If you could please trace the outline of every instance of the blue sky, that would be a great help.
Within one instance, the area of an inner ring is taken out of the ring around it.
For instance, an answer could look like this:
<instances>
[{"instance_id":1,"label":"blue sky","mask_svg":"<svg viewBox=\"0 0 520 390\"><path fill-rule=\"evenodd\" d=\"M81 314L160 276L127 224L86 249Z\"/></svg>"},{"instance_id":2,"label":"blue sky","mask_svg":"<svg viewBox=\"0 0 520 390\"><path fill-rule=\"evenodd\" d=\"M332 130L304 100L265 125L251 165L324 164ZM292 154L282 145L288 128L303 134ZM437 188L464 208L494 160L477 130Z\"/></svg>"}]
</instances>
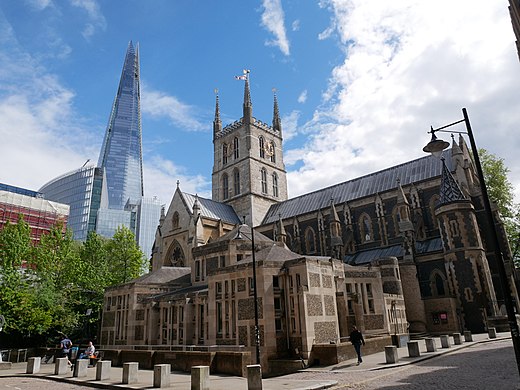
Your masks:
<instances>
[{"instance_id":1,"label":"blue sky","mask_svg":"<svg viewBox=\"0 0 520 390\"><path fill-rule=\"evenodd\" d=\"M291 197L423 156L422 148L429 139L428 130L461 119L461 107L468 109L478 145L504 158L511 171L510 177L520 196L520 150L519 123L520 67L506 1L470 0L425 2L420 0L225 1L147 0L5 0L0 3L0 157L0 182L35 190L56 176L80 167L88 159L96 163L129 40L140 45L145 194L169 203L178 179L183 190L209 197L213 161L212 128L215 100L214 88L218 88L224 126L242 117L243 82L233 79L245 68L251 70L251 88L254 117L271 124L274 87L277 91L284 131L284 155Z\"/></svg>"}]
</instances>

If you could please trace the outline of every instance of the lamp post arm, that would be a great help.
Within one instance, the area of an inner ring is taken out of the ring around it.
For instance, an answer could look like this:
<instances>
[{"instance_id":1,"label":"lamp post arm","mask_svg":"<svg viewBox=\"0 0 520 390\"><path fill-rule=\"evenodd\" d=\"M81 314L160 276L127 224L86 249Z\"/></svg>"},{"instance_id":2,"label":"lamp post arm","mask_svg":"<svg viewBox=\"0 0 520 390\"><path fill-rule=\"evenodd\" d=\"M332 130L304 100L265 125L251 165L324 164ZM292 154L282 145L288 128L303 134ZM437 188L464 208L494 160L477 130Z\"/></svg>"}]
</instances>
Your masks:
<instances>
[{"instance_id":1,"label":"lamp post arm","mask_svg":"<svg viewBox=\"0 0 520 390\"><path fill-rule=\"evenodd\" d=\"M493 246L499 273L504 301L506 308L508 320L511 331L512 339L516 358L517 368L520 375L520 334L513 303L512 296L512 286L508 279L497 233L494 219L482 168L477 148L466 108L462 109L467 132L470 142L479 180L488 224L489 224Z\"/></svg>"}]
</instances>

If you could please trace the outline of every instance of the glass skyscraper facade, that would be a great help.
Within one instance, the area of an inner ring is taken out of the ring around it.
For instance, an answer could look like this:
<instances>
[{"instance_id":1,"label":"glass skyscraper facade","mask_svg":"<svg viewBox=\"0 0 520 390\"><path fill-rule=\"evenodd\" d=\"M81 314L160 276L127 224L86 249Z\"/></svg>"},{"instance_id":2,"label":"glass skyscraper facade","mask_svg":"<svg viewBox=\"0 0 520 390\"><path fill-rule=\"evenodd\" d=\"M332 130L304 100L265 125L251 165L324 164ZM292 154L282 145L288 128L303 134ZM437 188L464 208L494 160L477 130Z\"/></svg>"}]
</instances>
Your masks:
<instances>
[{"instance_id":1,"label":"glass skyscraper facade","mask_svg":"<svg viewBox=\"0 0 520 390\"><path fill-rule=\"evenodd\" d=\"M146 257L150 257L157 227L159 223L161 206L158 200L151 200L144 198L142 151L142 136L140 102L139 48L130 42L128 46L117 92L112 107L98 162L98 167L83 168L60 177L46 184L41 190L44 194L45 198L64 202L71 205L71 216L69 224L73 231L75 239L85 240L89 232L94 230L100 235L111 238L119 226L126 226L135 234L136 240Z\"/></svg>"},{"instance_id":2,"label":"glass skyscraper facade","mask_svg":"<svg viewBox=\"0 0 520 390\"><path fill-rule=\"evenodd\" d=\"M103 191L104 178L103 175L103 169L92 166L88 166L72 171L50 181L40 188L39 192L47 199L58 202L68 204L70 207L68 226L72 230L74 239L83 241L87 238L88 232L96 230L96 220L99 208L107 203L106 196L106 190Z\"/></svg>"},{"instance_id":3,"label":"glass skyscraper facade","mask_svg":"<svg viewBox=\"0 0 520 390\"><path fill-rule=\"evenodd\" d=\"M143 187L142 146L141 116L140 107L140 86L138 45L135 49L130 41L127 51L118 89L112 108L98 162L98 166L105 169L107 182L108 198L108 209L124 210L129 198L132 203L136 203L144 194Z\"/></svg>"}]
</instances>

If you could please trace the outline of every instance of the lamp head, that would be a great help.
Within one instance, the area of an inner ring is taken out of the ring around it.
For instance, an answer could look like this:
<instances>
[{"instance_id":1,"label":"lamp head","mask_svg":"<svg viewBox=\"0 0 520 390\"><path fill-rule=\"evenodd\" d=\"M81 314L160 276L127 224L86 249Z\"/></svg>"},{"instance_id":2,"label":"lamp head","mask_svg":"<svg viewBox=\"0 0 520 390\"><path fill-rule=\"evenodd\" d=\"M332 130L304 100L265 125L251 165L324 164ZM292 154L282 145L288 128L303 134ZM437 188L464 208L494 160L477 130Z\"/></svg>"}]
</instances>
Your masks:
<instances>
[{"instance_id":1,"label":"lamp head","mask_svg":"<svg viewBox=\"0 0 520 390\"><path fill-rule=\"evenodd\" d=\"M432 136L431 140L423 149L424 152L429 153L436 157L440 157L442 154L443 150L444 150L449 147L449 143L441 139L439 139L438 140L432 128L431 134L432 132Z\"/></svg>"}]
</instances>

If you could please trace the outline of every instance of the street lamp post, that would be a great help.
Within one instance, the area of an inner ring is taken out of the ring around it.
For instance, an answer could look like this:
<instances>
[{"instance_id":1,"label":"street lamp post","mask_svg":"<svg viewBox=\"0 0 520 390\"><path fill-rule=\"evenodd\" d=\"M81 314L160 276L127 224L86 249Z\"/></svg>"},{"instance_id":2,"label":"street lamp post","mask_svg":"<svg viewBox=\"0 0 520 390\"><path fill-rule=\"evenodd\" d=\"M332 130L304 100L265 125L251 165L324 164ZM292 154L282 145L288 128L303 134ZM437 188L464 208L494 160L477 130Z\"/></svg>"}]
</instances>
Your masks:
<instances>
[{"instance_id":1,"label":"street lamp post","mask_svg":"<svg viewBox=\"0 0 520 390\"><path fill-rule=\"evenodd\" d=\"M254 318L255 322L254 329L255 334L254 335L255 344L256 362L257 364L261 364L260 357L260 335L259 324L258 301L257 281L256 276L256 256L255 251L254 230L251 225L251 229L252 255L253 285L254 312ZM244 237L240 231L240 225L239 227L235 239L243 239ZM245 223L245 216L244 219L244 225Z\"/></svg>"},{"instance_id":2,"label":"street lamp post","mask_svg":"<svg viewBox=\"0 0 520 390\"><path fill-rule=\"evenodd\" d=\"M466 108L462 108L463 119L449 124L436 129L431 128L432 140L422 150L438 156L449 146L448 142L438 139L435 135L436 132L447 132L463 134L468 134L480 184L487 221L491 230L491 237L497 262L502 291L503 294L515 353L517 368L520 375L520 334L518 324L516 318L511 292L514 286L509 283L501 250L500 251L499 241L491 208L489 197L479 156ZM447 128L464 122L466 127L466 132L460 131L442 131Z\"/></svg>"},{"instance_id":3,"label":"street lamp post","mask_svg":"<svg viewBox=\"0 0 520 390\"><path fill-rule=\"evenodd\" d=\"M257 284L256 271L256 261L255 250L254 231L252 225L251 228L252 253L253 284L254 304L255 329L255 338L256 360L256 364L261 364L260 359L260 336L259 325L258 302Z\"/></svg>"}]
</instances>

